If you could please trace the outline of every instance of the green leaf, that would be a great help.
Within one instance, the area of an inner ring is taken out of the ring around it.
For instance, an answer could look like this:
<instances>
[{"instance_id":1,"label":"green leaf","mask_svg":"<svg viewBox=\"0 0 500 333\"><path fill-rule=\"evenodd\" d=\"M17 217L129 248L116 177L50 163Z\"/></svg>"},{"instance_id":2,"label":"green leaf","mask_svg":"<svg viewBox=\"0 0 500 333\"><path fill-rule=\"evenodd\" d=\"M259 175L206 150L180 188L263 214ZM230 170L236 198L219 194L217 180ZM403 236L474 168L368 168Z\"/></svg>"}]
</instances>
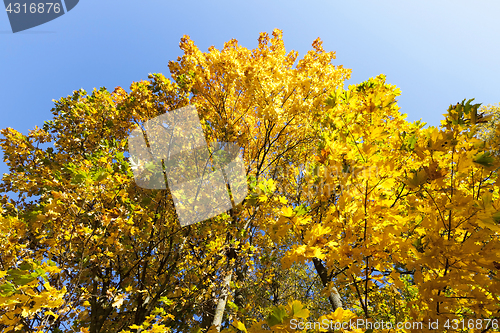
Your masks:
<instances>
[{"instance_id":1,"label":"green leaf","mask_svg":"<svg viewBox=\"0 0 500 333\"><path fill-rule=\"evenodd\" d=\"M491 156L490 152L485 152L477 156L473 159L473 162L478 164L484 167L489 168L494 166L494 158Z\"/></svg>"},{"instance_id":2,"label":"green leaf","mask_svg":"<svg viewBox=\"0 0 500 333\"><path fill-rule=\"evenodd\" d=\"M500 223L500 211L498 211L492 215L493 220L497 223Z\"/></svg>"},{"instance_id":3,"label":"green leaf","mask_svg":"<svg viewBox=\"0 0 500 333\"><path fill-rule=\"evenodd\" d=\"M12 283L7 282L1 285L0 286L0 295L3 297L8 297L10 296L16 292L16 289Z\"/></svg>"},{"instance_id":4,"label":"green leaf","mask_svg":"<svg viewBox=\"0 0 500 333\"><path fill-rule=\"evenodd\" d=\"M286 310L281 306L279 307L274 307L272 312L269 316L267 320L268 324L270 327L283 323L283 321L286 316Z\"/></svg>"},{"instance_id":5,"label":"green leaf","mask_svg":"<svg viewBox=\"0 0 500 333\"><path fill-rule=\"evenodd\" d=\"M25 285L35 280L35 277L33 277L29 275L23 275L25 276L20 276L13 279L12 281L14 284L21 285Z\"/></svg>"},{"instance_id":6,"label":"green leaf","mask_svg":"<svg viewBox=\"0 0 500 333\"><path fill-rule=\"evenodd\" d=\"M306 214L308 212L308 208L303 204L301 205L296 207L294 210L295 211L297 216L301 216Z\"/></svg>"},{"instance_id":7,"label":"green leaf","mask_svg":"<svg viewBox=\"0 0 500 333\"><path fill-rule=\"evenodd\" d=\"M173 300L168 299L168 297L164 296L159 299L160 302L164 302L167 305L172 305L174 303Z\"/></svg>"},{"instance_id":8,"label":"green leaf","mask_svg":"<svg viewBox=\"0 0 500 333\"><path fill-rule=\"evenodd\" d=\"M258 195L254 193L253 193L248 196L247 195L246 201L250 206L254 206L257 205L258 201Z\"/></svg>"},{"instance_id":9,"label":"green leaf","mask_svg":"<svg viewBox=\"0 0 500 333\"><path fill-rule=\"evenodd\" d=\"M30 263L24 262L23 263L19 265L19 269L24 271L32 269L32 265Z\"/></svg>"},{"instance_id":10,"label":"green leaf","mask_svg":"<svg viewBox=\"0 0 500 333\"><path fill-rule=\"evenodd\" d=\"M414 133L414 135L413 135L406 140L407 146L408 144L409 149L413 150L415 147L416 141L417 143L417 138Z\"/></svg>"},{"instance_id":11,"label":"green leaf","mask_svg":"<svg viewBox=\"0 0 500 333\"><path fill-rule=\"evenodd\" d=\"M28 274L24 274L25 271L23 271L19 269L12 269L7 271L7 275L8 274L6 278L13 283L19 285L23 285L27 284L35 279L36 279L36 277L29 273Z\"/></svg>"},{"instance_id":12,"label":"green leaf","mask_svg":"<svg viewBox=\"0 0 500 333\"><path fill-rule=\"evenodd\" d=\"M78 170L73 176L71 180L71 184L77 185L82 183L86 181L86 179L89 175L86 173L82 171Z\"/></svg>"},{"instance_id":13,"label":"green leaf","mask_svg":"<svg viewBox=\"0 0 500 333\"><path fill-rule=\"evenodd\" d=\"M227 304L229 308L235 311L238 311L238 307L234 302L228 301Z\"/></svg>"},{"instance_id":14,"label":"green leaf","mask_svg":"<svg viewBox=\"0 0 500 333\"><path fill-rule=\"evenodd\" d=\"M45 271L41 268L40 267L35 269L34 273L32 273L32 275L34 274L34 276L39 277L39 276L43 276L45 273Z\"/></svg>"},{"instance_id":15,"label":"green leaf","mask_svg":"<svg viewBox=\"0 0 500 333\"><path fill-rule=\"evenodd\" d=\"M108 178L109 174L109 173L103 170L102 170L98 172L95 177L95 181L98 182L99 182L107 178Z\"/></svg>"}]
</instances>

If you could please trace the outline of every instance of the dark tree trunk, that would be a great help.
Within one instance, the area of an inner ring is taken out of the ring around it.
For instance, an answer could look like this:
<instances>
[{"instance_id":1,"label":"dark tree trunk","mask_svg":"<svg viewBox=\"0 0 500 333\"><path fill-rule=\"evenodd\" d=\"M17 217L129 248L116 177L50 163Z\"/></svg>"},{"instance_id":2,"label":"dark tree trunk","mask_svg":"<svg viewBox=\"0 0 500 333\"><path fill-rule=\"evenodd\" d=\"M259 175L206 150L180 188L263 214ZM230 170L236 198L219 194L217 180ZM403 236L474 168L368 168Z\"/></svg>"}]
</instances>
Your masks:
<instances>
[{"instance_id":1,"label":"dark tree trunk","mask_svg":"<svg viewBox=\"0 0 500 333\"><path fill-rule=\"evenodd\" d=\"M326 287L330 281L329 282L328 277L327 270L319 258L313 258L313 262L316 270L321 280L323 286ZM334 312L337 308L342 308L342 301L337 289L334 287L330 290L330 294L328 297L329 301L332 306Z\"/></svg>"}]
</instances>

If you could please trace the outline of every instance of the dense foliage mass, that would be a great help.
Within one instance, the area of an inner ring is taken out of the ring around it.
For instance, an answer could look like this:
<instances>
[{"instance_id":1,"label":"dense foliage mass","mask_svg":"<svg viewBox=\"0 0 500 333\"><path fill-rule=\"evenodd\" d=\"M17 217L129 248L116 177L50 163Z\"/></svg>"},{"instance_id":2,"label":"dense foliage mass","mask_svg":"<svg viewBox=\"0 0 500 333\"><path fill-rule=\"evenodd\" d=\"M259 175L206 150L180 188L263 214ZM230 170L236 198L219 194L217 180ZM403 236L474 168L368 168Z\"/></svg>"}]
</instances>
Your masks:
<instances>
[{"instance_id":1,"label":"dense foliage mass","mask_svg":"<svg viewBox=\"0 0 500 333\"><path fill-rule=\"evenodd\" d=\"M429 323L440 320L439 332L458 331L446 320L474 320L474 327L466 326L463 331L475 332L494 331L500 316L500 241L500 203L497 179L500 126L488 113L498 114L498 107L483 108L469 100L450 106L439 128L405 120L397 105L398 88L385 82L384 75L344 88L351 71L331 64L336 54L324 51L318 38L302 60L295 51L286 53L279 29L270 36L262 32L257 49L248 50L231 39L220 51L213 47L202 53L186 35L179 43L184 55L168 65L173 79L151 73L148 81L134 82L128 92L118 86L112 93L103 88L88 94L81 89L55 102L54 118L24 135L11 128L2 129L1 145L9 169L0 184L0 326L3 332L205 332L209 331L292 332L300 321L305 331L317 331L321 328L307 323L365 319L372 322L419 322L423 325L398 331L429 332ZM249 191L245 200L220 216L181 228L169 190L142 189L135 184L126 140L130 132L151 118L188 105L196 106L209 145L215 142L236 142L242 149ZM343 327L336 331L365 332L364 328Z\"/></svg>"}]
</instances>

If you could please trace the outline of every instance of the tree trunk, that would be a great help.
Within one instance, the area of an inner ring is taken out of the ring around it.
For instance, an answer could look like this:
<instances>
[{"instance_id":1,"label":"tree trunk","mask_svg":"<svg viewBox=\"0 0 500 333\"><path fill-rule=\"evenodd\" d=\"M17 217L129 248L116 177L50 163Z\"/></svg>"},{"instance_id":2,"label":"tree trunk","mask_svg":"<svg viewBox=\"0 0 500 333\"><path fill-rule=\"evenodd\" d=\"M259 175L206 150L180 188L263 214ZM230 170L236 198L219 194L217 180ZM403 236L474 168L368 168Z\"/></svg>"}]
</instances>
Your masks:
<instances>
[{"instance_id":1,"label":"tree trunk","mask_svg":"<svg viewBox=\"0 0 500 333\"><path fill-rule=\"evenodd\" d=\"M215 306L210 299L207 303L202 306L203 315L201 324L201 328L205 329L207 332L214 318Z\"/></svg>"},{"instance_id":2,"label":"tree trunk","mask_svg":"<svg viewBox=\"0 0 500 333\"><path fill-rule=\"evenodd\" d=\"M240 263L236 265L235 274L236 272L236 281L237 283L241 283L245 280L246 276L246 273L248 269L248 266L244 265L243 264L243 268L241 263ZM235 290L234 298L234 302L239 309L243 308L245 303L244 301L243 288L239 287L236 287Z\"/></svg>"},{"instance_id":3,"label":"tree trunk","mask_svg":"<svg viewBox=\"0 0 500 333\"><path fill-rule=\"evenodd\" d=\"M224 313L230 289L230 284L235 266L237 261L237 256L236 252L234 248L230 248L226 254L228 261L228 270L227 274L224 278L222 285L221 293L218 300L217 299L217 304L212 325L216 327L217 332L220 332ZM232 194L230 182L228 177L223 166L220 169L224 178L230 199L232 208L228 212L231 217L232 223L230 224L235 225L237 220L236 211L237 211L234 199ZM225 241L229 242L230 238L228 233L228 239ZM231 264L231 260L234 260L234 264Z\"/></svg>"},{"instance_id":4,"label":"tree trunk","mask_svg":"<svg viewBox=\"0 0 500 333\"><path fill-rule=\"evenodd\" d=\"M316 270L321 280L323 286L327 288L329 281L328 280L328 276L327 271L321 260L317 258L313 258L313 262ZM337 289L334 287L330 290L330 294L328 297L329 301L332 306L334 312L337 308L342 308L342 301Z\"/></svg>"},{"instance_id":5,"label":"tree trunk","mask_svg":"<svg viewBox=\"0 0 500 333\"><path fill-rule=\"evenodd\" d=\"M214 319L211 325L216 327L217 332L220 332L222 320L226 305L229 293L230 288L230 284L232 276L232 268L230 270L223 280L223 284L222 288L221 293L217 302L217 306L215 312Z\"/></svg>"}]
</instances>

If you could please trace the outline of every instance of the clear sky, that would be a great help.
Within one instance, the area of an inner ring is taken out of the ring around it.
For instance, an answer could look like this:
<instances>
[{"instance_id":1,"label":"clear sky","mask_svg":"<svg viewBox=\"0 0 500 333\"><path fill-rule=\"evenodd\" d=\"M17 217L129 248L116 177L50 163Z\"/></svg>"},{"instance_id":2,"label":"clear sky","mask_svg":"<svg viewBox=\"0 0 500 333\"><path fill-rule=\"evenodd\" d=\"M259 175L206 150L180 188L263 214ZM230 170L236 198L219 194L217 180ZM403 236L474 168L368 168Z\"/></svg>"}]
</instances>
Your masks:
<instances>
[{"instance_id":1,"label":"clear sky","mask_svg":"<svg viewBox=\"0 0 500 333\"><path fill-rule=\"evenodd\" d=\"M255 48L260 31L271 33L274 28L283 29L286 50L296 49L301 56L310 48L314 39L321 37L326 51L336 51L337 57L335 64L353 69L352 77L348 84L358 83L382 73L387 75L387 81L400 87L402 92L398 103L410 121L420 119L432 125L438 125L448 106L466 98L475 98L477 103L492 104L500 102L500 91L498 81L500 77L500 1L428 1L374 0L356 1L296 1L248 0L206 1L124 0L117 1L80 0L77 6L65 15L45 24L16 34L12 33L6 12L0 14L0 128L11 127L23 133L51 118L52 99L58 99L82 88L88 91L103 86L112 91L118 85L127 90L132 82L147 79L148 73L162 72L168 76L168 60L174 60L181 54L178 44L184 34L189 35L204 52L211 44L220 49L230 38L236 38L243 47ZM0 174L7 171L5 164L0 161Z\"/></svg>"}]
</instances>

